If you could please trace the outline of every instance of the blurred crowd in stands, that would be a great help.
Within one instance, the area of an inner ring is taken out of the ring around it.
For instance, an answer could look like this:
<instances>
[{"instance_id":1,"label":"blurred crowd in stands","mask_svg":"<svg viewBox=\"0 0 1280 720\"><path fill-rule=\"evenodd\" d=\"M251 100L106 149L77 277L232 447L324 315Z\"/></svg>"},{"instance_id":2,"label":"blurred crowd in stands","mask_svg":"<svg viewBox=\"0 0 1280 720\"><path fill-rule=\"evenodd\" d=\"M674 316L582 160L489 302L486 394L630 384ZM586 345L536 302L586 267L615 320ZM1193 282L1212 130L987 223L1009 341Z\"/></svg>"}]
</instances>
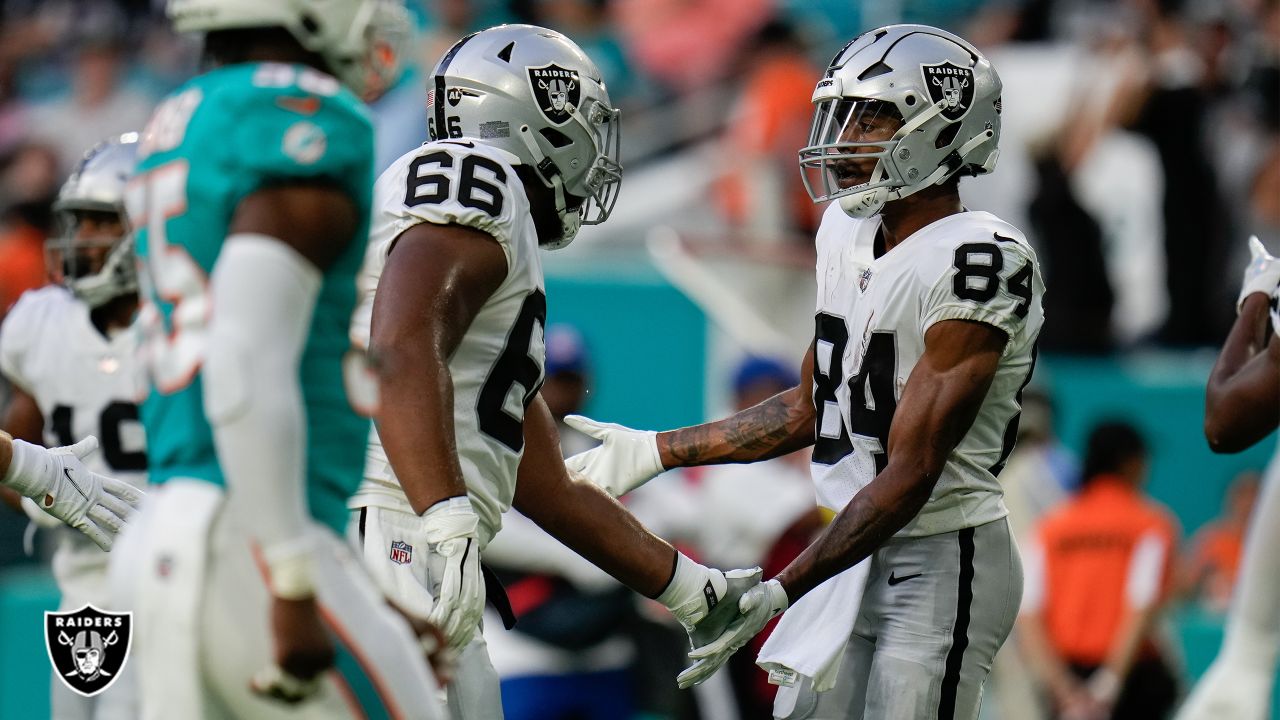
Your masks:
<instances>
[{"instance_id":1,"label":"blurred crowd in stands","mask_svg":"<svg viewBox=\"0 0 1280 720\"><path fill-rule=\"evenodd\" d=\"M598 63L624 116L629 183L663 161L702 149L704 176L673 190L685 194L690 224L804 254L818 215L800 185L795 155L808 136L811 86L834 51L859 31L890 22L922 22L951 29L972 40L990 56L1004 79L1004 133L999 173L964 183L965 200L1025 227L1040 251L1049 288L1044 350L1100 354L1134 347L1211 345L1223 335L1230 317L1232 287L1219 279L1242 263L1246 236L1257 233L1274 253L1280 250L1280 4L1273 0L490 0L407 0L419 26L409 70L397 88L377 103L380 167L424 139L424 76L448 45L470 31L499 22L524 21L557 28L574 37ZM49 230L48 204L65 172L94 141L141 126L155 99L191 75L199 48L168 31L161 0L4 0L0 2L0 308L41 279L40 241ZM624 196L632 207L646 198Z\"/></svg>"},{"instance_id":2,"label":"blurred crowd in stands","mask_svg":"<svg viewBox=\"0 0 1280 720\"><path fill-rule=\"evenodd\" d=\"M1002 154L996 174L962 183L966 203L1001 215L1029 232L1045 267L1048 291L1042 350L1098 355L1139 348L1213 346L1226 332L1250 233L1280 255L1280 0L407 0L420 29L404 80L375 104L379 169L425 139L424 80L438 56L465 33L499 22L533 22L565 31L597 61L622 112L628 181L680 158L696 157L699 175L677 188L688 225L780 254L806 256L819 215L801 187L795 152L807 141L812 86L833 53L859 31L891 22L921 22L952 29L987 52L1005 81ZM52 231L51 200L80 154L106 136L141 128L155 101L194 72L199 48L169 32L160 0L0 0L0 315L24 290L45 283L43 241ZM1074 572L1098 573L1092 559L1075 571L1056 551L1090 502L1146 521L1124 531L1158 538L1159 558L1142 557L1137 573L1148 578L1133 667L1150 668L1161 656L1159 613L1169 599L1185 596L1221 613L1228 604L1258 477L1245 474L1233 484L1220 520L1196 533L1182 554L1180 531L1142 491L1146 446L1136 431L1106 431L1132 440L1122 448L1089 448L1110 459L1085 474L1054 436L1050 398L1027 395L1021 442L1002 476L1019 539L1038 552L1037 594L1025 613L1045 663L1014 663L997 671L993 692L1010 717L1034 718L1019 692L1031 667L1060 708L1102 663L1122 624L1132 557L1103 558L1113 595L1092 638L1064 638L1064 603L1085 602L1053 585ZM486 626L510 719L691 717L690 695L673 691L684 648L679 628L513 513L487 555L507 584L520 623L513 634L491 621ZM815 508L805 455L754 466L733 466L683 474L647 485L626 501L660 535L683 542L705 562L724 567L760 564L772 575L799 551L825 520ZM589 347L573 328L548 328L546 398L559 417L580 409L591 379ZM706 717L734 717L767 706L770 689L743 652L729 680L700 687L695 699ZM749 357L731 377L733 401L743 408L797 382L790 365ZM562 425L567 454L594 442ZM624 191L620 207L646 201Z\"/></svg>"}]
</instances>

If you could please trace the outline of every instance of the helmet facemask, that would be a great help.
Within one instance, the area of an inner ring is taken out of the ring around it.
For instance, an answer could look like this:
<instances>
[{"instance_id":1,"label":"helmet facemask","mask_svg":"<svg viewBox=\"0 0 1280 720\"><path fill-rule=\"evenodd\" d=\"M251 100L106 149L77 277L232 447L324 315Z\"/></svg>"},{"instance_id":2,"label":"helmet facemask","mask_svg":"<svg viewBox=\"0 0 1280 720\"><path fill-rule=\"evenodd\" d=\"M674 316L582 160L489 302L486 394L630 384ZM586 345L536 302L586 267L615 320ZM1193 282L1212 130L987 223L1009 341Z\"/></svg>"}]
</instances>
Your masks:
<instances>
[{"instance_id":1,"label":"helmet facemask","mask_svg":"<svg viewBox=\"0 0 1280 720\"><path fill-rule=\"evenodd\" d=\"M132 239L124 213L119 208L68 208L58 207L56 214L57 232L45 243L46 265L53 279L67 287L91 308L96 308L114 299L137 291L136 267L132 254Z\"/></svg>"},{"instance_id":2,"label":"helmet facemask","mask_svg":"<svg viewBox=\"0 0 1280 720\"><path fill-rule=\"evenodd\" d=\"M571 243L582 225L597 225L607 220L617 200L620 188L622 167L618 159L620 148L620 111L599 100L587 99L582 103L583 107L570 108L571 122L579 126L591 143L593 158L584 171L575 171L566 179L561 167L564 162L555 162L557 146L545 153L540 143L532 137L532 132L528 125L521 126L519 133L530 153L537 161L534 165L539 177L555 193L557 213L561 219L561 235L541 243L545 249L559 249ZM569 137L561 132L549 133L545 129L541 134L544 141L553 146ZM581 164L580 160L570 159L569 164Z\"/></svg>"},{"instance_id":3,"label":"helmet facemask","mask_svg":"<svg viewBox=\"0 0 1280 720\"><path fill-rule=\"evenodd\" d=\"M46 264L52 278L65 286L92 309L137 291L137 278L130 227L124 206L125 185L134 167L137 145L137 133L128 133L99 144L86 154L61 189L53 207L57 228L55 234L46 242Z\"/></svg>"},{"instance_id":4,"label":"helmet facemask","mask_svg":"<svg viewBox=\"0 0 1280 720\"><path fill-rule=\"evenodd\" d=\"M840 198L842 208L854 217L869 217L878 213L886 202L908 196L941 180L949 174L943 166L923 179L913 168L904 178L894 160L895 156L909 158L909 150L898 148L903 140L941 112L941 105L935 105L915 114L905 123L893 103L873 99L836 97L818 102L807 146L799 152L803 183L815 203Z\"/></svg>"}]
</instances>

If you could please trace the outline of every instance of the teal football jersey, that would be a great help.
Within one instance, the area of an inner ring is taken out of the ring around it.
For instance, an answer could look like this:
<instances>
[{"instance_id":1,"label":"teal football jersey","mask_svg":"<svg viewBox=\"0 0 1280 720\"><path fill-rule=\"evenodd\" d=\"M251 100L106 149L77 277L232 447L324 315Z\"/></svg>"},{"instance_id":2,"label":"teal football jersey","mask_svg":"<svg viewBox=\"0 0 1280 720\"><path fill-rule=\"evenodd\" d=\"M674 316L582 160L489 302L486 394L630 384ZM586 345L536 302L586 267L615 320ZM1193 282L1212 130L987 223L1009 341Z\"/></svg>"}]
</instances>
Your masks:
<instances>
[{"instance_id":1,"label":"teal football jersey","mask_svg":"<svg viewBox=\"0 0 1280 720\"><path fill-rule=\"evenodd\" d=\"M342 187L354 200L364 222L336 262L326 270L299 372L307 423L306 480L311 515L341 533L347 516L346 502L361 480L369 420L357 412L344 384L344 363L352 349L347 330L356 304L356 278L367 243L373 176L373 127L363 104L334 78L304 66L267 63L228 65L195 78L169 96L157 109L140 140L139 163L128 190L128 211L136 231L136 247L141 266L143 357L151 388L140 412L147 432L152 483L159 484L178 477L224 484L202 399L201 376L210 306L207 283L240 200L263 187L293 183L324 182Z\"/></svg>"}]
</instances>

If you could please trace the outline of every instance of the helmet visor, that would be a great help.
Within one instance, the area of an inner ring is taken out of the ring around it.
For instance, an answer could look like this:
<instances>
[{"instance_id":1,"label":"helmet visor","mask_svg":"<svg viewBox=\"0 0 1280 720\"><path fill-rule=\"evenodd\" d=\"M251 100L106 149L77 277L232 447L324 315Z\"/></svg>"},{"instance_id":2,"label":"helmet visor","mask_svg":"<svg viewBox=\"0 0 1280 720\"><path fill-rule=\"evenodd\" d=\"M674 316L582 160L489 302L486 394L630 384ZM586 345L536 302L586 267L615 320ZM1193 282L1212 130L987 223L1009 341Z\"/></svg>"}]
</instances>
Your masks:
<instances>
[{"instance_id":1,"label":"helmet visor","mask_svg":"<svg viewBox=\"0 0 1280 720\"><path fill-rule=\"evenodd\" d=\"M799 154L802 176L806 188L814 202L821 202L852 193L893 184L898 180L892 176L893 168L887 158L897 143L899 131L903 128L903 118L892 103L876 100L856 98L835 98L818 102L807 145Z\"/></svg>"}]
</instances>

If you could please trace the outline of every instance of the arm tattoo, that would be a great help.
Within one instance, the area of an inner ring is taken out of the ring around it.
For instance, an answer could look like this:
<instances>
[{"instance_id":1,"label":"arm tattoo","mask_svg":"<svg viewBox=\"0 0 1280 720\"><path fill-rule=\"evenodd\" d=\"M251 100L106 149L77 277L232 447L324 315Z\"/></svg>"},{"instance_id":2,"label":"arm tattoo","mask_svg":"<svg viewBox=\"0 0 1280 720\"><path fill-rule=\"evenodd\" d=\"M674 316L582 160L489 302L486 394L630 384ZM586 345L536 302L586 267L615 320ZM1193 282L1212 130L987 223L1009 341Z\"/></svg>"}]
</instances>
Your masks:
<instances>
[{"instance_id":1,"label":"arm tattoo","mask_svg":"<svg viewBox=\"0 0 1280 720\"><path fill-rule=\"evenodd\" d=\"M678 461L679 466L753 462L780 456L810 445L814 442L814 419L811 405L807 402L795 403L789 399L790 391L777 395L721 421L676 430L659 435L659 443L666 445L667 453Z\"/></svg>"}]
</instances>

